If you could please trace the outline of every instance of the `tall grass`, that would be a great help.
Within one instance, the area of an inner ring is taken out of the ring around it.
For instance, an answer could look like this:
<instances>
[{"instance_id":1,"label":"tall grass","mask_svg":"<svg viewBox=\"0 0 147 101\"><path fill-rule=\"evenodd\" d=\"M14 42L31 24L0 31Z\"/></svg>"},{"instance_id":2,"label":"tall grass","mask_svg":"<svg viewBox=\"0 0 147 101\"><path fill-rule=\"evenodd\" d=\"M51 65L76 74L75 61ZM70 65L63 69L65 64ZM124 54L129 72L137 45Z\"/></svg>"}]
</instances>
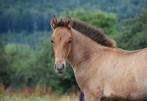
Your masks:
<instances>
[{"instance_id":1,"label":"tall grass","mask_svg":"<svg viewBox=\"0 0 147 101\"><path fill-rule=\"evenodd\" d=\"M16 95L12 95L14 96L0 96L0 101L78 101L75 97L75 99L70 98L66 96L59 98L53 98L55 99L48 97L50 96L43 96L41 97L37 96L23 97Z\"/></svg>"},{"instance_id":2,"label":"tall grass","mask_svg":"<svg viewBox=\"0 0 147 101\"><path fill-rule=\"evenodd\" d=\"M77 94L72 93L72 94L59 95L59 94L50 90L50 87L49 90L45 91L44 89L45 88L40 86L31 88L29 87L25 87L21 89L15 90L13 90L13 88L4 89L3 85L0 82L0 101L78 101L78 99Z\"/></svg>"}]
</instances>

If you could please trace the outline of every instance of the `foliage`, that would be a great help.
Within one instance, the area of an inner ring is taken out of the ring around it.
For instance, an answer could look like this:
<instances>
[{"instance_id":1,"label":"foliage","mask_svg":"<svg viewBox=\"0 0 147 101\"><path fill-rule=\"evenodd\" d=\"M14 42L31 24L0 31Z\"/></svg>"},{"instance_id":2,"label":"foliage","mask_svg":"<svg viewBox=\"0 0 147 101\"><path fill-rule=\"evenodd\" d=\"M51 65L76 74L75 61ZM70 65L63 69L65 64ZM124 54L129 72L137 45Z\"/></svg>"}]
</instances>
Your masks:
<instances>
[{"instance_id":1,"label":"foliage","mask_svg":"<svg viewBox=\"0 0 147 101\"><path fill-rule=\"evenodd\" d=\"M120 47L127 49L138 49L143 48L147 46L147 18L146 20L147 16L147 11L144 12L138 16L137 16L134 18L130 19L126 21L125 22L123 26L124 26L122 30L122 33L120 35L118 34L116 39L117 39L118 42Z\"/></svg>"},{"instance_id":2,"label":"foliage","mask_svg":"<svg viewBox=\"0 0 147 101\"><path fill-rule=\"evenodd\" d=\"M48 74L49 69L48 64L51 64L49 60L49 58L51 58L49 54L44 53L41 51L34 50L30 47L26 45L13 44L9 44L5 46L5 49L7 57L9 63L9 67L11 70L13 74L11 74L11 81L10 85L14 87L29 86L35 85L38 84L46 84L47 80L49 79Z\"/></svg>"},{"instance_id":3,"label":"foliage","mask_svg":"<svg viewBox=\"0 0 147 101\"><path fill-rule=\"evenodd\" d=\"M2 83L6 86L5 87L9 86L9 82L10 76L9 74L10 70L8 68L8 64L5 51L5 47L4 44L0 43L0 82L4 82Z\"/></svg>"},{"instance_id":4,"label":"foliage","mask_svg":"<svg viewBox=\"0 0 147 101\"><path fill-rule=\"evenodd\" d=\"M28 85L33 83L31 82L35 82L35 80L34 76L36 76L34 71L33 73L32 70L29 69L38 69L34 67L37 67L37 65L35 66L36 61L34 60L38 57L35 57L38 55L36 51L35 53L30 47L24 45L14 44L8 44L7 46L6 44L5 51L6 49L7 58L9 63L9 67L11 70L13 74L11 74L11 84L9 85L16 87ZM30 68L31 67L33 68Z\"/></svg>"},{"instance_id":5,"label":"foliage","mask_svg":"<svg viewBox=\"0 0 147 101\"><path fill-rule=\"evenodd\" d=\"M89 10L90 11L96 10L95 11L99 10L116 13L119 17L120 20L126 18L131 17L135 15L137 15L137 13L145 8L147 8L147 1L145 0L93 0L89 2L89 0L68 0L70 1L64 0L57 0L59 1L53 0L28 0L0 0L0 23L1 21L0 28L0 33L15 32L19 32L23 31L27 32L42 31L47 31L48 29L48 22L50 17L54 15L59 15L66 9L72 11L79 7L83 7L85 11Z\"/></svg>"},{"instance_id":6,"label":"foliage","mask_svg":"<svg viewBox=\"0 0 147 101\"><path fill-rule=\"evenodd\" d=\"M6 34L2 34L0 35L0 39L3 43L7 44L12 43L18 44L16 43L28 45L35 49L38 49L40 47L41 43L42 42L44 37L48 37L49 38L50 37L50 33L48 32L36 32L29 34L25 32L16 33L12 33L10 32Z\"/></svg>"}]
</instances>

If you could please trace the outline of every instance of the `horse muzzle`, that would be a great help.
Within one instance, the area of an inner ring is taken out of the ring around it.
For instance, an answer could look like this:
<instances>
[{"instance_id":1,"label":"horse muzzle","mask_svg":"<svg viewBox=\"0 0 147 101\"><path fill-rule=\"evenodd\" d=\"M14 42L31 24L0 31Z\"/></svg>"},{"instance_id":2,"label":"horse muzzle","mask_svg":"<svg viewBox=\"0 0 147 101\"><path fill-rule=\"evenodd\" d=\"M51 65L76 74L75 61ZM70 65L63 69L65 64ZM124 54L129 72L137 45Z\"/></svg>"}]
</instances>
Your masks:
<instances>
[{"instance_id":1,"label":"horse muzzle","mask_svg":"<svg viewBox=\"0 0 147 101\"><path fill-rule=\"evenodd\" d=\"M61 74L63 73L65 68L65 64L55 64L54 67L56 73Z\"/></svg>"}]
</instances>

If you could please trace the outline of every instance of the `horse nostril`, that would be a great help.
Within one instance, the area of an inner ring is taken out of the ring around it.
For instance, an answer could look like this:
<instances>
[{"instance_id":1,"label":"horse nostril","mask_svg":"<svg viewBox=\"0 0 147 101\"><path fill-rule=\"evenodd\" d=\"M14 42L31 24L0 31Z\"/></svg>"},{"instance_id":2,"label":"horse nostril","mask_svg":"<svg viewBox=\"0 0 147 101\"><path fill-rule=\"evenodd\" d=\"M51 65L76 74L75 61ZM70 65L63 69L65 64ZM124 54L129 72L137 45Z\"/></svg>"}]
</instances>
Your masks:
<instances>
[{"instance_id":1,"label":"horse nostril","mask_svg":"<svg viewBox=\"0 0 147 101\"><path fill-rule=\"evenodd\" d=\"M60 72L64 70L64 64L55 64L54 68Z\"/></svg>"},{"instance_id":2,"label":"horse nostril","mask_svg":"<svg viewBox=\"0 0 147 101\"><path fill-rule=\"evenodd\" d=\"M61 71L62 70L64 69L64 64L59 64L57 69Z\"/></svg>"}]
</instances>

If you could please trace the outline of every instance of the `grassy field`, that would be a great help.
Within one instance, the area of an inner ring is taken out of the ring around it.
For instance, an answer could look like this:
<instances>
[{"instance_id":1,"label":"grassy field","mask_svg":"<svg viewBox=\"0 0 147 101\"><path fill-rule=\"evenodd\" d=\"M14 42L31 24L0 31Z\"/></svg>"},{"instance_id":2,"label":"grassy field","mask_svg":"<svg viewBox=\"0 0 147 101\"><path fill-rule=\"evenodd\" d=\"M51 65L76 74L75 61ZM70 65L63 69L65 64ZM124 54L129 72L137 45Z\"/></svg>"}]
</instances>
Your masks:
<instances>
[{"instance_id":1,"label":"grassy field","mask_svg":"<svg viewBox=\"0 0 147 101\"><path fill-rule=\"evenodd\" d=\"M79 94L77 93L78 94L73 93L69 93L62 95L59 94L59 93L52 91L50 87L49 86L48 90L44 89L44 87L42 86L30 87L26 87L19 89L15 90L12 88L11 87L7 89L4 89L4 87L0 82L0 101L78 101L78 98Z\"/></svg>"},{"instance_id":2,"label":"grassy field","mask_svg":"<svg viewBox=\"0 0 147 101\"><path fill-rule=\"evenodd\" d=\"M0 97L0 101L78 101L78 99L76 98L71 98L67 96L63 96L58 98L53 98L49 96L45 95L40 97L38 96L31 96L27 97L16 95L10 95L12 96L5 95L1 95Z\"/></svg>"}]
</instances>

